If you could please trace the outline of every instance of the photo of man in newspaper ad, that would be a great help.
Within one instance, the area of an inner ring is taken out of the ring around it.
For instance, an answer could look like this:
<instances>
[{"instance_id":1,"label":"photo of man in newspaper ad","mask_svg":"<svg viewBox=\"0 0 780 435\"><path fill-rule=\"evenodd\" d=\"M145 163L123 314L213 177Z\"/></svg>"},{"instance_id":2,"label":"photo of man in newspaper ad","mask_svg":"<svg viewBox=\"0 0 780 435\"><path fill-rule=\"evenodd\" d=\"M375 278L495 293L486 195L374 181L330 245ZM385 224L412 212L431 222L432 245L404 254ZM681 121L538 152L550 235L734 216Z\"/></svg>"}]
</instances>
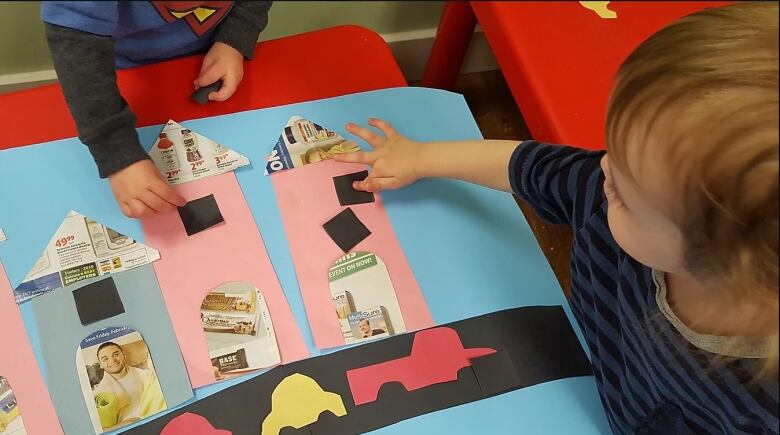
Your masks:
<instances>
[{"instance_id":1,"label":"photo of man in newspaper ad","mask_svg":"<svg viewBox=\"0 0 780 435\"><path fill-rule=\"evenodd\" d=\"M92 334L83 340L77 354L77 366L84 396L95 432L100 433L116 429L162 411L167 407L149 350L140 333L127 327L116 327L103 329Z\"/></svg>"}]
</instances>

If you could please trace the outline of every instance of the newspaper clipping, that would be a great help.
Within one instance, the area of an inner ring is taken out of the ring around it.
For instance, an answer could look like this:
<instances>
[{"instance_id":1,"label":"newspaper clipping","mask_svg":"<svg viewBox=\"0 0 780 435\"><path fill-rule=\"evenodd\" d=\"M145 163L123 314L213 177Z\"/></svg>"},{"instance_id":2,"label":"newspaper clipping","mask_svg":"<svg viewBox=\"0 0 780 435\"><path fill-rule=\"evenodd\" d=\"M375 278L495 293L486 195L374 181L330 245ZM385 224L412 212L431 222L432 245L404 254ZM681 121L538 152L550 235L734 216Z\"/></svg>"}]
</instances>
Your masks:
<instances>
[{"instance_id":1,"label":"newspaper clipping","mask_svg":"<svg viewBox=\"0 0 780 435\"><path fill-rule=\"evenodd\" d=\"M9 383L4 377L0 376L0 435L27 435L22 419L21 413L14 394Z\"/></svg>"},{"instance_id":2,"label":"newspaper clipping","mask_svg":"<svg viewBox=\"0 0 780 435\"><path fill-rule=\"evenodd\" d=\"M348 141L338 134L310 121L294 115L288 122L268 159L265 175L330 159L336 154L356 152L361 150L356 143Z\"/></svg>"},{"instance_id":3,"label":"newspaper clipping","mask_svg":"<svg viewBox=\"0 0 780 435\"><path fill-rule=\"evenodd\" d=\"M149 350L140 333L128 327L112 327L99 330L84 339L77 350L76 363L79 379L92 424L96 434L113 430L166 410L167 406Z\"/></svg>"},{"instance_id":4,"label":"newspaper clipping","mask_svg":"<svg viewBox=\"0 0 780 435\"><path fill-rule=\"evenodd\" d=\"M389 336L407 331L405 325L393 286L384 263L378 256L369 252L357 252L344 255L332 265L329 271L329 283L334 306L344 339L347 344Z\"/></svg>"},{"instance_id":5,"label":"newspaper clipping","mask_svg":"<svg viewBox=\"0 0 780 435\"><path fill-rule=\"evenodd\" d=\"M40 257L23 281L14 291L16 303L20 303L39 295L86 279L127 270L159 260L159 252L78 213L71 210Z\"/></svg>"},{"instance_id":6,"label":"newspaper clipping","mask_svg":"<svg viewBox=\"0 0 780 435\"><path fill-rule=\"evenodd\" d=\"M229 282L221 285L208 293L201 304L201 322L210 356L215 379L221 380L280 364L280 356L268 308L260 290L245 282Z\"/></svg>"},{"instance_id":7,"label":"newspaper clipping","mask_svg":"<svg viewBox=\"0 0 780 435\"><path fill-rule=\"evenodd\" d=\"M160 172L169 184L174 185L202 178L213 176L232 171L241 166L249 165L249 160L236 152L212 140L185 128L173 120L169 120L166 124L149 152L150 156Z\"/></svg>"}]
</instances>

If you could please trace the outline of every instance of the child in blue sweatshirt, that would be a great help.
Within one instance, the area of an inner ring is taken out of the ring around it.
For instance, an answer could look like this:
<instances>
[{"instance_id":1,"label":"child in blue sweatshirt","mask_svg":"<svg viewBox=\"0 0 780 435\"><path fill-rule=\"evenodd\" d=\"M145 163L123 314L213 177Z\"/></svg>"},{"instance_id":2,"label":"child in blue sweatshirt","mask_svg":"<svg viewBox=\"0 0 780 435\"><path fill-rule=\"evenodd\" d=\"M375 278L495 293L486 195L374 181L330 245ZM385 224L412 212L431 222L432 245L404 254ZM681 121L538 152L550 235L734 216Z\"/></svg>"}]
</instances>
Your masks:
<instances>
[{"instance_id":1,"label":"child in blue sweatshirt","mask_svg":"<svg viewBox=\"0 0 780 435\"><path fill-rule=\"evenodd\" d=\"M96 162L100 177L108 179L117 201L125 216L138 218L172 210L186 202L162 178L141 145L135 129L135 117L118 90L115 69L132 67L196 53L206 52L199 75L193 78L195 88L207 86L219 80L223 82L222 87L208 96L210 100L224 101L234 93L242 78L244 59L251 59L259 34L266 25L271 1L89 1L77 2L53 1L41 3L41 12L52 57L62 90L77 127L80 139L88 148Z\"/></svg>"}]
</instances>

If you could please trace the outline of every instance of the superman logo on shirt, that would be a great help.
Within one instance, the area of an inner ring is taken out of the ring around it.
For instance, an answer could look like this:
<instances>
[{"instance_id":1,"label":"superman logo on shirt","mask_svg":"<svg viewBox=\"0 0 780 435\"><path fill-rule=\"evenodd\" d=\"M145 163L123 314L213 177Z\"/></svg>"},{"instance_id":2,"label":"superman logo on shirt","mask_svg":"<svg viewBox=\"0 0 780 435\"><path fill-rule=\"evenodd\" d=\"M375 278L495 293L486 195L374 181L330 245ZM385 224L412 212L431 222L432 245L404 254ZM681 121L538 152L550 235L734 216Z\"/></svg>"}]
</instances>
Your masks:
<instances>
[{"instance_id":1,"label":"superman logo on shirt","mask_svg":"<svg viewBox=\"0 0 780 435\"><path fill-rule=\"evenodd\" d=\"M232 1L150 1L161 16L167 22L173 22L177 20L181 20L185 22L197 36L201 36L219 23L229 11L233 3Z\"/></svg>"}]
</instances>

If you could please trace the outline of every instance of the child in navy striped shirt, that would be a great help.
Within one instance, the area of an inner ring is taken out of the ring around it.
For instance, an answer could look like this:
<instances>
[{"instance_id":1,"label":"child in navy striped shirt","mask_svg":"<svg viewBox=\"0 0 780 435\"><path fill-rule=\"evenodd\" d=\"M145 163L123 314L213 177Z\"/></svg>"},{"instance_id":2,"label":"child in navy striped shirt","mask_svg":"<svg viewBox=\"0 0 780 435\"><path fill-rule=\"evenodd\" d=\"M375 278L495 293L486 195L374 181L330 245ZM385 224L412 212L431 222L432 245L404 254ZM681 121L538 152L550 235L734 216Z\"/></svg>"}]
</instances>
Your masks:
<instances>
[{"instance_id":1,"label":"child in navy striped shirt","mask_svg":"<svg viewBox=\"0 0 780 435\"><path fill-rule=\"evenodd\" d=\"M530 203L544 220L573 226L571 307L590 347L592 364L603 405L614 433L703 433L707 434L778 433L778 4L747 2L694 13L665 28L640 45L622 65L614 86L607 114L607 152L593 152L536 142L492 141L421 143L405 138L384 121L372 119L368 123L383 133L349 123L347 129L373 146L372 152L337 155L337 161L365 163L374 167L367 180L354 184L357 190L375 191L399 188L425 177L450 177L517 194Z\"/></svg>"}]
</instances>

